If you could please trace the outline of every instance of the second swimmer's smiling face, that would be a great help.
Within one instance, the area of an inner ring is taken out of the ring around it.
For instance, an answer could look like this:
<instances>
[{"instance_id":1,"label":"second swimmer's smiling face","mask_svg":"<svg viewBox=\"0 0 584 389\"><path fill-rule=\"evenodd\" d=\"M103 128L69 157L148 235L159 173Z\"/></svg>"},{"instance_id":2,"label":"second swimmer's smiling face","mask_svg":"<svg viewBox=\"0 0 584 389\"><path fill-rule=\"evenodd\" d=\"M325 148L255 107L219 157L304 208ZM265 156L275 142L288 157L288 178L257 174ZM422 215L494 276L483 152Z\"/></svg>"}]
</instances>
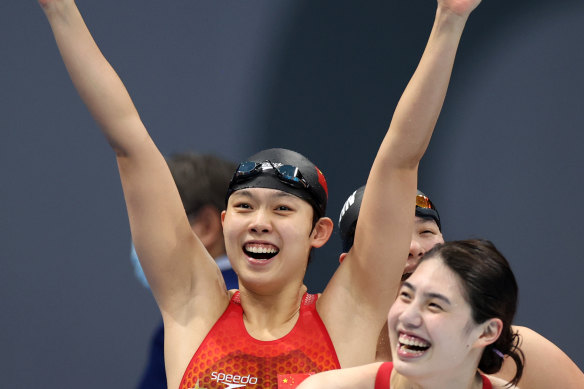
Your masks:
<instances>
[{"instance_id":1,"label":"second swimmer's smiling face","mask_svg":"<svg viewBox=\"0 0 584 389\"><path fill-rule=\"evenodd\" d=\"M464 292L459 277L445 265L439 256L424 260L407 280L403 283L396 300L392 306L388 315L388 326L394 364L397 371L405 376L422 377L440 374L465 366L468 362L469 353L473 349L471 346L482 331L481 327L474 323L470 306L464 297Z\"/></svg>"},{"instance_id":2,"label":"second swimmer's smiling face","mask_svg":"<svg viewBox=\"0 0 584 389\"><path fill-rule=\"evenodd\" d=\"M434 219L416 216L410 244L410 248L407 261L404 270L402 279L406 279L415 269L420 260L425 253L432 249L435 245L444 243L444 238Z\"/></svg>"}]
</instances>

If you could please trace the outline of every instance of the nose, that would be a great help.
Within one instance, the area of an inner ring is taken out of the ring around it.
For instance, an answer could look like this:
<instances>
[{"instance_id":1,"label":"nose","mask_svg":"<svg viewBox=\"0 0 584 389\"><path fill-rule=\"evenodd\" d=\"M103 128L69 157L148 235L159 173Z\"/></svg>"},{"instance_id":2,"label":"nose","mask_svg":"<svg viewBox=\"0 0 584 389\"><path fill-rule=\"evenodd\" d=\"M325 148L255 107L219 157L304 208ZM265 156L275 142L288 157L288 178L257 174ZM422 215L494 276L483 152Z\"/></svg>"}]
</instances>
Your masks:
<instances>
[{"instance_id":1,"label":"nose","mask_svg":"<svg viewBox=\"0 0 584 389\"><path fill-rule=\"evenodd\" d=\"M418 241L415 236L413 236L410 245L408 260L413 260L417 263L421 257L422 257L425 252L422 246Z\"/></svg>"},{"instance_id":2,"label":"nose","mask_svg":"<svg viewBox=\"0 0 584 389\"><path fill-rule=\"evenodd\" d=\"M255 213L249 225L250 232L257 233L265 233L270 232L272 228L269 216L265 210L259 209Z\"/></svg>"},{"instance_id":3,"label":"nose","mask_svg":"<svg viewBox=\"0 0 584 389\"><path fill-rule=\"evenodd\" d=\"M399 316L399 319L402 325L407 329L417 328L421 326L422 322L422 318L419 309L414 303L410 303L405 305L403 310Z\"/></svg>"}]
</instances>

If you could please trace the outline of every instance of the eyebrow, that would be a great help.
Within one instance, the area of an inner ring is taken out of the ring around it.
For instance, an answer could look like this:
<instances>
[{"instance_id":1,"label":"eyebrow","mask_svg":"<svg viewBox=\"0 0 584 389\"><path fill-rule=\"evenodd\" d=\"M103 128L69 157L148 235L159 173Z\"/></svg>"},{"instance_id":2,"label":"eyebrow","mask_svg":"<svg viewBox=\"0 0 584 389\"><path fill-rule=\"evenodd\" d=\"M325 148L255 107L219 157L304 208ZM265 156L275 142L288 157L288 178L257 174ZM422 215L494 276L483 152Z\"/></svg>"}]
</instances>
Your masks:
<instances>
[{"instance_id":1,"label":"eyebrow","mask_svg":"<svg viewBox=\"0 0 584 389\"><path fill-rule=\"evenodd\" d=\"M446 304L451 305L452 305L451 301L445 296L443 294L432 292L426 292L422 295L426 298L432 299L433 298L438 299L445 302ZM404 281L402 285L410 289L415 292L416 288L409 282L408 281Z\"/></svg>"}]
</instances>

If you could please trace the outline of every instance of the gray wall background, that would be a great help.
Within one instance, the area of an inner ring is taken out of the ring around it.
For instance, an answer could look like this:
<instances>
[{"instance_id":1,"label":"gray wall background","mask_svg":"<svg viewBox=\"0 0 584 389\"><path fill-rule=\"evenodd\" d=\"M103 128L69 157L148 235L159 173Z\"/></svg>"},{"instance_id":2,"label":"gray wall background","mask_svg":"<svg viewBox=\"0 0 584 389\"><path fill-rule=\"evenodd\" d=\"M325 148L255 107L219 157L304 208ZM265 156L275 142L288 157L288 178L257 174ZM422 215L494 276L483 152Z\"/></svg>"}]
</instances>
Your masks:
<instances>
[{"instance_id":1,"label":"gray wall background","mask_svg":"<svg viewBox=\"0 0 584 389\"><path fill-rule=\"evenodd\" d=\"M327 175L330 191L329 215L335 220L342 204L352 190L363 183L397 101L418 60L431 26L436 3L430 0L351 2L293 0L221 1L77 1L101 48L126 83L148 128L163 153L192 149L240 160L264 147L290 147L312 158ZM0 336L0 377L5 388L132 387L142 371L150 335L160 318L151 296L134 278L128 256L129 230L113 155L70 84L41 9L33 0L0 3L0 131L0 301L2 318ZM584 365L583 314L582 200L583 134L584 3L578 1L486 0L472 16L464 36L447 100L430 148L421 165L420 187L438 204L448 240L477 236L491 238L511 261L520 284L521 298L517 323L531 327L555 342L583 369ZM321 290L337 265L340 245L336 236L316 254L306 280L312 291Z\"/></svg>"}]
</instances>

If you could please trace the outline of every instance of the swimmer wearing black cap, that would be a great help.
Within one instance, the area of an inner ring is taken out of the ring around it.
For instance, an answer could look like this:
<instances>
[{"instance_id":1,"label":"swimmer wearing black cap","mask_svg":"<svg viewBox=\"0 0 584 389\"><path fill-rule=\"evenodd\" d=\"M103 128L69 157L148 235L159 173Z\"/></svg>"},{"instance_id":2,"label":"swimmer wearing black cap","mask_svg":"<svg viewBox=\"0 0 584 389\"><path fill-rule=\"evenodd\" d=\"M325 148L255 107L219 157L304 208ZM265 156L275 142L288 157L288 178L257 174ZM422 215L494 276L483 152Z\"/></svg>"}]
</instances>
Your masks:
<instances>
[{"instance_id":1,"label":"swimmer wearing black cap","mask_svg":"<svg viewBox=\"0 0 584 389\"><path fill-rule=\"evenodd\" d=\"M241 162L233 178L222 219L226 250L239 281L240 291L227 291L218 267L190 227L178 193L164 159L150 137L124 86L93 40L73 0L38 0L48 19L64 61L76 88L115 152L128 212L133 242L152 291L163 316L165 328L165 358L168 387L184 389L198 387L237 387L252 384L262 388L274 388L282 381L324 370L360 365L374 360L377 340L391 302L400 285L400 277L394 277L404 269L412 229L411 200L416 194L418 165L427 147L443 103L459 41L469 15L477 4L458 0L440 0L431 34L417 69L398 103L390 125L372 165L360 212L361 224L356 228L353 248L339 267L320 297L306 294L303 280L311 250L325 244L333 231L333 221L325 216L327 191L324 176L312 163L298 154L279 149L264 151Z\"/></svg>"}]
</instances>

